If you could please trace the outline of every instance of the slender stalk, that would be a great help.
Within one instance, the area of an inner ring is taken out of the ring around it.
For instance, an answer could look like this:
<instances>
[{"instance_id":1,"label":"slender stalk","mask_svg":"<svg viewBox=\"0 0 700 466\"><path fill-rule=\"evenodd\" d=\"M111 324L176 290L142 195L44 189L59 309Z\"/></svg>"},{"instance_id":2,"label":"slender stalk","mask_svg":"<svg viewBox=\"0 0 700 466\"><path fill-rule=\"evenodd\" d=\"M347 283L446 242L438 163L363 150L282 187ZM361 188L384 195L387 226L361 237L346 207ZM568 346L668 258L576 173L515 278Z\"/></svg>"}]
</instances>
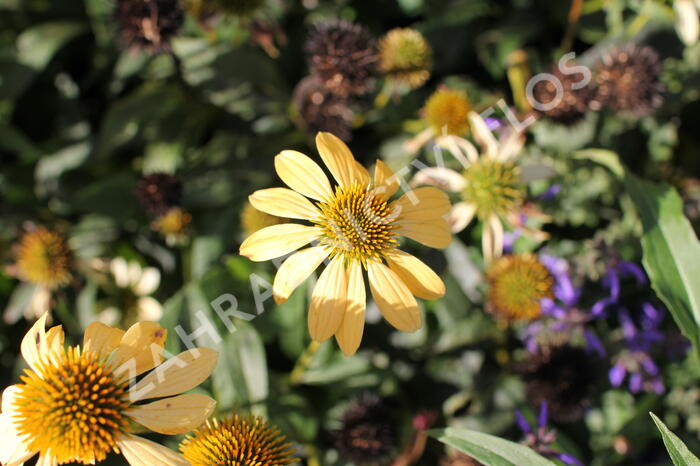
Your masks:
<instances>
[{"instance_id":1,"label":"slender stalk","mask_svg":"<svg viewBox=\"0 0 700 466\"><path fill-rule=\"evenodd\" d=\"M572 0L568 16L568 25L560 47L562 52L565 53L571 49L581 15L582 10L583 0Z\"/></svg>"},{"instance_id":2,"label":"slender stalk","mask_svg":"<svg viewBox=\"0 0 700 466\"><path fill-rule=\"evenodd\" d=\"M304 352L299 357L290 375L290 382L292 386L297 385L301 382L304 374L308 368L314 356L320 347L320 343L312 340Z\"/></svg>"}]
</instances>

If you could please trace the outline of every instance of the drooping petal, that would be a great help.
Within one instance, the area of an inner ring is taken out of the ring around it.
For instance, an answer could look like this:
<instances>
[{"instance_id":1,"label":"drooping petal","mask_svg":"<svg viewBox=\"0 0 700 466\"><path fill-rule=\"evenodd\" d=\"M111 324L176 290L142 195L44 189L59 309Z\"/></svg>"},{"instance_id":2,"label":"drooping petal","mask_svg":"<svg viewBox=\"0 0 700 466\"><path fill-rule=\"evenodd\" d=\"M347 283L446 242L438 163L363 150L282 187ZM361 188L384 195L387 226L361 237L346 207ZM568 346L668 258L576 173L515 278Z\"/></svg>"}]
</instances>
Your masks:
<instances>
[{"instance_id":1,"label":"drooping petal","mask_svg":"<svg viewBox=\"0 0 700 466\"><path fill-rule=\"evenodd\" d=\"M492 157L496 157L498 152L498 143L493 134L489 129L487 125L480 115L474 112L470 112L468 116L470 122L470 126L474 138L484 151L487 156Z\"/></svg>"},{"instance_id":2,"label":"drooping petal","mask_svg":"<svg viewBox=\"0 0 700 466\"><path fill-rule=\"evenodd\" d=\"M183 352L167 360L133 386L130 390L130 399L132 403L145 399L160 398L177 395L192 389L206 380L210 375L217 363L218 353L212 349L204 348L195 348Z\"/></svg>"},{"instance_id":3,"label":"drooping petal","mask_svg":"<svg viewBox=\"0 0 700 466\"><path fill-rule=\"evenodd\" d=\"M396 193L400 186L400 178L390 169L388 165L381 160L377 160L374 173L374 184L378 197L384 200L388 199Z\"/></svg>"},{"instance_id":4,"label":"drooping petal","mask_svg":"<svg viewBox=\"0 0 700 466\"><path fill-rule=\"evenodd\" d=\"M45 354L48 348L46 338L45 326L48 315L49 312L45 313L38 319L27 333L23 339L20 347L21 353L26 362L34 371L38 370L40 361Z\"/></svg>"},{"instance_id":5,"label":"drooping petal","mask_svg":"<svg viewBox=\"0 0 700 466\"><path fill-rule=\"evenodd\" d=\"M199 394L185 394L134 407L129 410L128 415L136 422L155 432L170 435L182 434L195 429L204 423L214 410L217 402L208 396Z\"/></svg>"},{"instance_id":6,"label":"drooping petal","mask_svg":"<svg viewBox=\"0 0 700 466\"><path fill-rule=\"evenodd\" d=\"M327 177L320 166L309 157L297 151L285 150L276 156L274 162L275 168L279 176L285 184L295 191L308 197L317 200L329 199L333 195L329 181Z\"/></svg>"},{"instance_id":7,"label":"drooping petal","mask_svg":"<svg viewBox=\"0 0 700 466\"><path fill-rule=\"evenodd\" d=\"M152 294L158 287L160 283L160 274L159 270L153 267L145 267L143 270L140 278L134 287L134 292L139 296L146 296Z\"/></svg>"},{"instance_id":8,"label":"drooping petal","mask_svg":"<svg viewBox=\"0 0 700 466\"><path fill-rule=\"evenodd\" d=\"M283 256L304 246L320 236L322 232L317 228L312 226L308 226L297 224L287 223L266 227L254 233L245 240L240 248L240 254L248 258L253 261L264 261Z\"/></svg>"},{"instance_id":9,"label":"drooping petal","mask_svg":"<svg viewBox=\"0 0 700 466\"><path fill-rule=\"evenodd\" d=\"M396 273L378 261L370 260L367 264L370 288L375 301L385 319L397 329L406 332L413 332L421 328L421 315L416 301L409 289Z\"/></svg>"},{"instance_id":10,"label":"drooping petal","mask_svg":"<svg viewBox=\"0 0 700 466\"><path fill-rule=\"evenodd\" d=\"M125 434L117 441L117 444L130 466L191 466L189 462L180 455L165 447L154 442L133 435Z\"/></svg>"},{"instance_id":11,"label":"drooping petal","mask_svg":"<svg viewBox=\"0 0 700 466\"><path fill-rule=\"evenodd\" d=\"M366 298L365 287L360 262L352 261L347 271L348 275L347 304L341 325L335 336L341 351L347 356L353 355L359 347L363 335L365 320Z\"/></svg>"},{"instance_id":12,"label":"drooping petal","mask_svg":"<svg viewBox=\"0 0 700 466\"><path fill-rule=\"evenodd\" d=\"M284 303L295 289L327 258L331 251L327 248L323 246L318 246L305 249L297 252L293 254L284 261L278 270L273 283L273 296L276 303L280 304Z\"/></svg>"},{"instance_id":13,"label":"drooping petal","mask_svg":"<svg viewBox=\"0 0 700 466\"><path fill-rule=\"evenodd\" d=\"M162 351L167 335L167 331L155 322L139 322L130 327L123 336L113 356L113 364L119 374L126 378L130 378L143 373L153 368L163 361Z\"/></svg>"},{"instance_id":14,"label":"drooping petal","mask_svg":"<svg viewBox=\"0 0 700 466\"><path fill-rule=\"evenodd\" d=\"M524 133L512 127L508 127L509 129L504 130L501 140L498 157L500 161L507 162L513 159L520 154L525 143L525 137Z\"/></svg>"},{"instance_id":15,"label":"drooping petal","mask_svg":"<svg viewBox=\"0 0 700 466\"><path fill-rule=\"evenodd\" d=\"M0 463L7 466L20 466L38 452L29 450L28 446L19 436L15 425L9 413L0 414ZM5 403L5 394L3 394L3 406Z\"/></svg>"},{"instance_id":16,"label":"drooping petal","mask_svg":"<svg viewBox=\"0 0 700 466\"><path fill-rule=\"evenodd\" d=\"M65 339L65 335L62 326L58 325L51 328L46 332L46 337L48 356L50 358L60 355L63 349Z\"/></svg>"},{"instance_id":17,"label":"drooping petal","mask_svg":"<svg viewBox=\"0 0 700 466\"><path fill-rule=\"evenodd\" d=\"M439 189L432 187L420 187L406 193L392 204L394 215L398 215L399 220L418 221L431 221L447 215L451 207L447 194Z\"/></svg>"},{"instance_id":18,"label":"drooping petal","mask_svg":"<svg viewBox=\"0 0 700 466\"><path fill-rule=\"evenodd\" d=\"M411 292L414 295L423 299L433 300L442 297L445 293L445 285L438 275L428 266L416 257L401 250L396 249L384 254L389 266L408 287Z\"/></svg>"},{"instance_id":19,"label":"drooping petal","mask_svg":"<svg viewBox=\"0 0 700 466\"><path fill-rule=\"evenodd\" d=\"M327 132L319 132L316 137L316 143L320 156L339 185L344 188L350 187L355 182L362 183L364 179L369 179L365 168L359 165L356 161L350 150L344 142L332 134Z\"/></svg>"},{"instance_id":20,"label":"drooping petal","mask_svg":"<svg viewBox=\"0 0 700 466\"><path fill-rule=\"evenodd\" d=\"M444 190L452 192L460 192L465 188L466 182L463 176L454 170L442 167L430 167L418 171L411 182L411 186L418 186L427 185L437 187Z\"/></svg>"},{"instance_id":21,"label":"drooping petal","mask_svg":"<svg viewBox=\"0 0 700 466\"><path fill-rule=\"evenodd\" d=\"M87 326L85 332L83 342L83 349L87 351L92 351L98 353L101 357L105 357L115 350L123 337L125 332L120 329L110 327L100 322L93 322Z\"/></svg>"},{"instance_id":22,"label":"drooping petal","mask_svg":"<svg viewBox=\"0 0 700 466\"><path fill-rule=\"evenodd\" d=\"M453 233L457 233L461 231L469 225L475 216L477 209L476 205L474 204L463 202L457 202L452 208L449 214L447 221L450 226L450 228Z\"/></svg>"},{"instance_id":23,"label":"drooping petal","mask_svg":"<svg viewBox=\"0 0 700 466\"><path fill-rule=\"evenodd\" d=\"M400 235L410 238L423 244L429 247L441 249L448 247L452 240L452 236L448 225L446 221L437 221L430 223L423 221L401 221L397 226L395 232Z\"/></svg>"},{"instance_id":24,"label":"drooping petal","mask_svg":"<svg viewBox=\"0 0 700 466\"><path fill-rule=\"evenodd\" d=\"M285 188L271 188L255 191L249 198L250 203L257 209L261 211L275 216L292 219L313 220L318 219L320 215L319 210L304 196L293 190Z\"/></svg>"},{"instance_id":25,"label":"drooping petal","mask_svg":"<svg viewBox=\"0 0 700 466\"><path fill-rule=\"evenodd\" d=\"M342 257L337 255L321 274L312 295L308 318L309 331L312 339L319 342L325 341L336 333L342 322L347 303L347 279Z\"/></svg>"}]
</instances>

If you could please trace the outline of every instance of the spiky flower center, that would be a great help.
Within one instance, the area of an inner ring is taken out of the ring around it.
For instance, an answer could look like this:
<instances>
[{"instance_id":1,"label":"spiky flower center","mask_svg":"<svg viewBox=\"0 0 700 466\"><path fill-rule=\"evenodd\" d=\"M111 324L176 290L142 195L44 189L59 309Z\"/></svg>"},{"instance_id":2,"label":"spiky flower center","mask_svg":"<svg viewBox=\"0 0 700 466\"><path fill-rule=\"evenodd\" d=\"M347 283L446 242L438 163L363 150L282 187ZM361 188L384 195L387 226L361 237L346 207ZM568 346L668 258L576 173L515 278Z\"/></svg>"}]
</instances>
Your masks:
<instances>
[{"instance_id":1,"label":"spiky flower center","mask_svg":"<svg viewBox=\"0 0 700 466\"><path fill-rule=\"evenodd\" d=\"M71 278L70 268L71 258L70 250L64 237L57 233L49 231L42 226L35 230L27 233L23 236L19 246L17 265L20 276L25 280L46 286L52 289L68 284Z\"/></svg>"},{"instance_id":2,"label":"spiky flower center","mask_svg":"<svg viewBox=\"0 0 700 466\"><path fill-rule=\"evenodd\" d=\"M489 284L488 301L489 308L499 316L511 320L531 320L540 316L541 312L541 300L545 298L552 298L553 279L546 267L538 261L534 255L527 254L523 255L512 255L502 257L492 264L487 274Z\"/></svg>"},{"instance_id":3,"label":"spiky flower center","mask_svg":"<svg viewBox=\"0 0 700 466\"><path fill-rule=\"evenodd\" d=\"M187 228L193 219L190 214L181 208L175 207L169 210L155 222L157 229L164 235L182 235L186 232Z\"/></svg>"},{"instance_id":4,"label":"spiky flower center","mask_svg":"<svg viewBox=\"0 0 700 466\"><path fill-rule=\"evenodd\" d=\"M235 414L227 419L210 421L203 427L196 431L185 439L180 446L180 450L185 458L194 466L273 466L290 464L295 461L291 447L279 430L260 418L255 417L245 418Z\"/></svg>"},{"instance_id":5,"label":"spiky flower center","mask_svg":"<svg viewBox=\"0 0 700 466\"><path fill-rule=\"evenodd\" d=\"M494 215L503 216L518 207L525 196L520 181L520 171L513 163L505 163L483 157L477 162L471 165L464 171L463 175L466 181L466 186L462 193L463 200L476 206L476 215L483 221Z\"/></svg>"},{"instance_id":6,"label":"spiky flower center","mask_svg":"<svg viewBox=\"0 0 700 466\"><path fill-rule=\"evenodd\" d=\"M94 352L81 352L78 347L70 347L56 355L53 361L44 361L36 372L27 370L21 378L15 404L16 411L14 419L20 434L26 436L30 450L37 450L43 454L49 452L61 464L74 461L89 464L104 460L115 447L119 432L125 430L128 422L125 413L129 405L126 382L120 382L113 374L107 363Z\"/></svg>"},{"instance_id":7,"label":"spiky flower center","mask_svg":"<svg viewBox=\"0 0 700 466\"><path fill-rule=\"evenodd\" d=\"M387 201L378 196L376 192L363 185L356 183L352 187L344 189L337 185L333 198L326 202L318 203L323 215L323 219L316 222L323 232L321 243L330 246L333 250L332 255L342 254L347 259L356 259L363 262L372 257L380 257L383 251L393 248L397 243L394 223L398 214L392 209Z\"/></svg>"},{"instance_id":8,"label":"spiky flower center","mask_svg":"<svg viewBox=\"0 0 700 466\"><path fill-rule=\"evenodd\" d=\"M464 135L469 131L468 114L470 110L470 106L466 92L444 88L436 91L428 100L425 107L425 117L427 122L438 135Z\"/></svg>"},{"instance_id":9,"label":"spiky flower center","mask_svg":"<svg viewBox=\"0 0 700 466\"><path fill-rule=\"evenodd\" d=\"M421 33L409 28L398 28L388 32L379 43L380 53L380 69L394 79L407 83L411 87L418 87L430 78L431 58L431 48Z\"/></svg>"}]
</instances>

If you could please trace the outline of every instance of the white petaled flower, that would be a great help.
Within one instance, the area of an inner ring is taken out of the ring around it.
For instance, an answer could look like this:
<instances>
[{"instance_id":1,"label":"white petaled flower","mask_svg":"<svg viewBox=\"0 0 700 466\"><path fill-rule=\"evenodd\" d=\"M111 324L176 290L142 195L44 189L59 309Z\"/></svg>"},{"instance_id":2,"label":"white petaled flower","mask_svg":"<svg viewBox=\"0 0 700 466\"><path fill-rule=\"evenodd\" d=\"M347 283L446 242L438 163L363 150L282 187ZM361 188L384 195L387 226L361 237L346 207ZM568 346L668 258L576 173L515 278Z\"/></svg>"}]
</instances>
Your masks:
<instances>
[{"instance_id":1,"label":"white petaled flower","mask_svg":"<svg viewBox=\"0 0 700 466\"><path fill-rule=\"evenodd\" d=\"M115 285L121 292L120 301L117 306L111 306L102 311L105 316L118 315L121 310L127 317L135 321L159 321L163 313L161 304L151 296L157 289L160 283L160 271L153 267L143 267L135 261L127 262L123 257L118 257L111 260L109 264L109 270Z\"/></svg>"},{"instance_id":2,"label":"white petaled flower","mask_svg":"<svg viewBox=\"0 0 700 466\"><path fill-rule=\"evenodd\" d=\"M480 147L480 151L468 140L452 135L445 135L437 143L452 154L464 168L461 172L445 167L433 167L420 170L411 181L412 186L425 185L432 185L459 195L461 199L451 209L448 220L453 233L460 232L470 224L475 217L483 224L482 245L485 260L489 262L503 253L505 226L516 227L525 233L530 233L519 219L523 209L526 191L516 159L521 152L525 141L524 135L510 126L501 131L500 139L496 139L481 116L474 112L468 112L469 123L473 137Z\"/></svg>"},{"instance_id":3,"label":"white petaled flower","mask_svg":"<svg viewBox=\"0 0 700 466\"><path fill-rule=\"evenodd\" d=\"M699 17L700 5L700 1L696 0L675 0L673 5L676 18L676 30L679 36L684 43L689 46L697 42L700 32L700 21Z\"/></svg>"},{"instance_id":4,"label":"white petaled flower","mask_svg":"<svg viewBox=\"0 0 700 466\"><path fill-rule=\"evenodd\" d=\"M21 344L21 353L28 366L19 383L3 390L0 420L0 462L5 466L20 466L38 454L37 466L55 466L69 463L92 464L105 460L110 453L121 453L131 466L189 466L188 462L180 455L161 445L134 435L135 431L145 429L167 435L186 433L200 426L213 412L216 402L208 396L183 393L194 388L207 379L216 365L217 352L204 348L192 348L165 362L162 354L167 332L154 322L137 323L125 331L96 322L89 325L85 332L82 346L64 346L64 333L60 325L44 330L48 314L44 314L25 336Z\"/></svg>"}]
</instances>

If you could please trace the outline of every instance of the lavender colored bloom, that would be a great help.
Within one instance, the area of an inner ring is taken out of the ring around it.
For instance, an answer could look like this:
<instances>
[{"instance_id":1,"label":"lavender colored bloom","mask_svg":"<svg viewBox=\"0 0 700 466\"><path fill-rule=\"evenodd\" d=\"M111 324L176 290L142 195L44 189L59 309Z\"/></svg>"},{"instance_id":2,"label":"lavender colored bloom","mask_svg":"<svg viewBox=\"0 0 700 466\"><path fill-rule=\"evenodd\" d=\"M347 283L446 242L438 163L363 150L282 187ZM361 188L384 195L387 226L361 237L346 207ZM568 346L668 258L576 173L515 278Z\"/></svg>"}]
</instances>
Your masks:
<instances>
[{"instance_id":1,"label":"lavender colored bloom","mask_svg":"<svg viewBox=\"0 0 700 466\"><path fill-rule=\"evenodd\" d=\"M558 184L553 184L543 193L537 197L541 200L546 201L555 199L562 191L562 185Z\"/></svg>"},{"instance_id":2,"label":"lavender colored bloom","mask_svg":"<svg viewBox=\"0 0 700 466\"><path fill-rule=\"evenodd\" d=\"M613 265L608 268L605 278L602 281L603 285L609 290L609 296L595 303L592 309L593 314L601 314L609 307L619 302L621 286L621 279L628 278L634 278L639 286L646 284L647 280L645 273L638 265L624 261L615 261Z\"/></svg>"},{"instance_id":3,"label":"lavender colored bloom","mask_svg":"<svg viewBox=\"0 0 700 466\"><path fill-rule=\"evenodd\" d=\"M501 128L503 126L502 122L498 118L492 117L488 117L484 120L487 126L490 131L494 131Z\"/></svg>"},{"instance_id":4,"label":"lavender colored bloom","mask_svg":"<svg viewBox=\"0 0 700 466\"><path fill-rule=\"evenodd\" d=\"M516 422L518 426L523 433L524 437L522 444L530 448L546 458L557 459L568 465L575 466L583 466L583 463L571 455L559 452L551 447L556 441L556 431L552 429L548 428L548 407L546 402L541 402L537 420L537 424L536 428L531 426L519 410L515 411Z\"/></svg>"}]
</instances>

